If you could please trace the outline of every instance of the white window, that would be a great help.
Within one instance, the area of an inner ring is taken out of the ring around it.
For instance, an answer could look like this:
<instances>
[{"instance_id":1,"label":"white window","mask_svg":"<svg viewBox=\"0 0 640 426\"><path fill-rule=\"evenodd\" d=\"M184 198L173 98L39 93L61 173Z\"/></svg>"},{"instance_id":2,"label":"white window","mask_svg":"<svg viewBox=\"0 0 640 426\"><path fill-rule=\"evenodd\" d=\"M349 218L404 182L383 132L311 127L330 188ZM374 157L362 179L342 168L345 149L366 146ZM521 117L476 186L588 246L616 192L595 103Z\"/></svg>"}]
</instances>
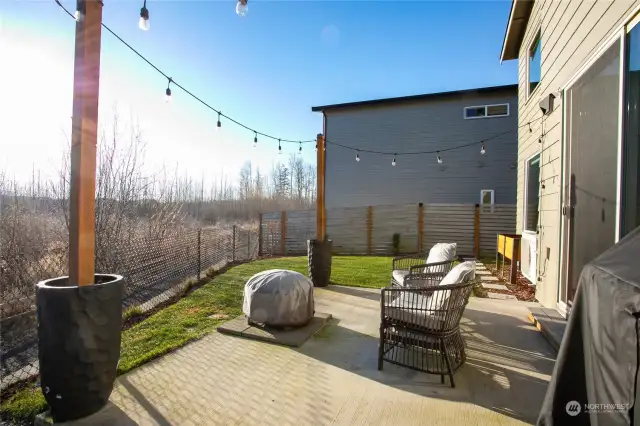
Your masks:
<instances>
[{"instance_id":1,"label":"white window","mask_svg":"<svg viewBox=\"0 0 640 426\"><path fill-rule=\"evenodd\" d=\"M484 189L480 191L480 205L494 205L495 203L495 199L494 190L493 190Z\"/></svg>"},{"instance_id":2,"label":"white window","mask_svg":"<svg viewBox=\"0 0 640 426\"><path fill-rule=\"evenodd\" d=\"M499 117L505 117L510 115L510 106L508 102L503 104L484 105L465 107L464 110L464 118L467 119L492 118Z\"/></svg>"},{"instance_id":3,"label":"white window","mask_svg":"<svg viewBox=\"0 0 640 426\"><path fill-rule=\"evenodd\" d=\"M527 100L531 94L532 94L539 84L541 79L541 30L538 30L535 37L530 45L528 50L527 67L527 77L528 81L527 92Z\"/></svg>"},{"instance_id":4,"label":"white window","mask_svg":"<svg viewBox=\"0 0 640 426\"><path fill-rule=\"evenodd\" d=\"M537 231L539 210L540 168L540 155L536 154L526 162L525 167L524 209L523 227L524 231L535 232Z\"/></svg>"}]
</instances>

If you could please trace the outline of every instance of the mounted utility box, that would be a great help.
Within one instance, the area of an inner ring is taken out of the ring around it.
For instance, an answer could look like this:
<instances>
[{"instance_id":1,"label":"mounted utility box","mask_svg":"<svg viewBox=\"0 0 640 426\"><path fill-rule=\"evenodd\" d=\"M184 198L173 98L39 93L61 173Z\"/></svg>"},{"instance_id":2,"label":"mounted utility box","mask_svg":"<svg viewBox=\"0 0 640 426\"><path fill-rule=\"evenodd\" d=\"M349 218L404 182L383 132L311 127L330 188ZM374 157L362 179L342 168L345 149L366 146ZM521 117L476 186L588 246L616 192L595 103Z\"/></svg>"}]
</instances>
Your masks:
<instances>
[{"instance_id":1,"label":"mounted utility box","mask_svg":"<svg viewBox=\"0 0 640 426\"><path fill-rule=\"evenodd\" d=\"M517 265L520 260L520 249L522 236L519 234L498 234L497 238L496 261L496 268L499 268L499 261L502 257L502 265L501 270L504 268L505 260L509 259L511 262L509 283L515 284L517 276Z\"/></svg>"}]
</instances>

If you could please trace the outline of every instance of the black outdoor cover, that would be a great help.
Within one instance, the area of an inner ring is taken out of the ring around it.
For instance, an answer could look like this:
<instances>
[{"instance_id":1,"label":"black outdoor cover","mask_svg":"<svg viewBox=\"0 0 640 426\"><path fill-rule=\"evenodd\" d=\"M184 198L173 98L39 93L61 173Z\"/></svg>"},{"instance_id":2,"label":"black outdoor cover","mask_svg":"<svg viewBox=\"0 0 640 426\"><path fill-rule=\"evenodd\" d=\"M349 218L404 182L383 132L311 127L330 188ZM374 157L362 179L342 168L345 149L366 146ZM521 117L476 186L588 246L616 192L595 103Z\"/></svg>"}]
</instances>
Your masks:
<instances>
[{"instance_id":1,"label":"black outdoor cover","mask_svg":"<svg viewBox=\"0 0 640 426\"><path fill-rule=\"evenodd\" d=\"M538 425L570 426L575 425L610 426L640 424L640 419L634 419L634 407L637 396L638 354L640 350L638 338L638 318L640 311L640 228L639 227L582 269L569 321L560 348L557 360L538 421Z\"/></svg>"}]
</instances>

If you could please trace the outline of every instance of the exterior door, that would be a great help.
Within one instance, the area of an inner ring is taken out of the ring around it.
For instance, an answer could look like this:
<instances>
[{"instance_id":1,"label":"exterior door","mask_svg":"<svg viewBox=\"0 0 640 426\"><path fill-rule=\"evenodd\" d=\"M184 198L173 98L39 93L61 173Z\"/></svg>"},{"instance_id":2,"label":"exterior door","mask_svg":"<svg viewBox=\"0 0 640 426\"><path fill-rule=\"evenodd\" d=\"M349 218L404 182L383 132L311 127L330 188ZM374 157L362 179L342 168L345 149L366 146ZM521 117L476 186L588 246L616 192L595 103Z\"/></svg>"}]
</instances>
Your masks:
<instances>
[{"instance_id":1,"label":"exterior door","mask_svg":"<svg viewBox=\"0 0 640 426\"><path fill-rule=\"evenodd\" d=\"M584 266L614 244L616 240L618 155L620 107L620 40L616 40L565 92L566 147L565 156L563 202L564 240L563 261L563 276L560 289L560 302L570 306L574 297L581 271Z\"/></svg>"}]
</instances>

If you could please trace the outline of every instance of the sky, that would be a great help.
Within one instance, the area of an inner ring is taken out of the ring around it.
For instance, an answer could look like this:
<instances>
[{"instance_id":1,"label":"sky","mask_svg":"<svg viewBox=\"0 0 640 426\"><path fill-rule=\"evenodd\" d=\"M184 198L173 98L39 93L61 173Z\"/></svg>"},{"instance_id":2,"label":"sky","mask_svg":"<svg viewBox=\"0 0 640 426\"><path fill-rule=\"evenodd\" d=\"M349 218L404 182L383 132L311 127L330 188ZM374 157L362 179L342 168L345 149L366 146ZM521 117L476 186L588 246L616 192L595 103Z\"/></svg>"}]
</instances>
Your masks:
<instances>
[{"instance_id":1,"label":"sky","mask_svg":"<svg viewBox=\"0 0 640 426\"><path fill-rule=\"evenodd\" d=\"M166 73L210 105L251 128L283 139L310 140L322 131L322 114L311 112L311 106L516 83L517 62L500 63L499 56L511 4L510 0L482 1L363 1L249 0L249 13L243 18L236 16L234 0L148 0L151 31L140 31L137 26L142 0L104 0L103 22ZM74 39L75 23L53 0L10 0L0 3L0 170L21 181L29 178L34 168L47 177L56 173L71 132ZM174 87L170 104L163 100L168 81L103 29L102 43L99 127L109 128L116 109L123 127L135 122L141 131L146 145L146 168L172 167L207 180L226 174L233 181L245 160L265 170L299 149L299 144L283 144L283 154L278 156L278 142L259 137L258 148L253 147L253 133L222 119L222 132L216 130L217 115ZM315 163L314 143L303 145L303 159ZM60 0L69 10L75 10L75 1Z\"/></svg>"}]
</instances>

